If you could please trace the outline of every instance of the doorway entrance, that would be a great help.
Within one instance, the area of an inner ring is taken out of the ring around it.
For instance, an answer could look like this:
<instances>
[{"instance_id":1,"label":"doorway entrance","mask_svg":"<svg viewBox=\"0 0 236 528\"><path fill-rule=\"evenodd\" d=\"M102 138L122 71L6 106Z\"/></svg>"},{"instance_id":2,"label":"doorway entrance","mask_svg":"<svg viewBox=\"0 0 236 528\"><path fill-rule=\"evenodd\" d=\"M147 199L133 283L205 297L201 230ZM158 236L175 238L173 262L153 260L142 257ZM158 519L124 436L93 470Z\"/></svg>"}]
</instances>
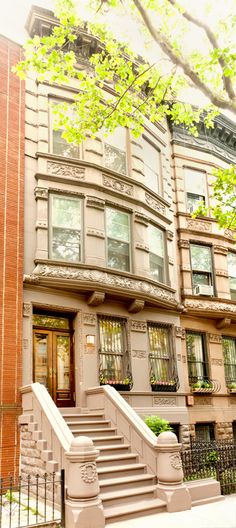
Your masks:
<instances>
[{"instance_id":1,"label":"doorway entrance","mask_svg":"<svg viewBox=\"0 0 236 528\"><path fill-rule=\"evenodd\" d=\"M33 321L34 369L34 381L41 383L46 387L56 405L60 407L74 405L74 368L72 343L73 339L73 332L70 328L70 319L66 317L46 314L33 314Z\"/></svg>"}]
</instances>

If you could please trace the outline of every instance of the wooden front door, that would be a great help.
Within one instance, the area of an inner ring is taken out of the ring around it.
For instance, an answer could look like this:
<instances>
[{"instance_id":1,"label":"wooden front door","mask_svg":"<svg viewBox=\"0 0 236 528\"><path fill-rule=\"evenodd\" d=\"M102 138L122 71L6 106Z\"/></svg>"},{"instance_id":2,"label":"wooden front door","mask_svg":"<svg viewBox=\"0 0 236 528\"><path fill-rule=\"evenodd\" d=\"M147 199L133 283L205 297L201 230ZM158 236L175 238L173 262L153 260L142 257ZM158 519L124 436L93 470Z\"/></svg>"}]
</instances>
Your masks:
<instances>
[{"instance_id":1,"label":"wooden front door","mask_svg":"<svg viewBox=\"0 0 236 528\"><path fill-rule=\"evenodd\" d=\"M54 330L42 328L38 328L33 330L34 346L34 381L41 383L46 387L57 406L74 406L74 371L72 347L72 336L70 331L60 330L58 329Z\"/></svg>"}]
</instances>

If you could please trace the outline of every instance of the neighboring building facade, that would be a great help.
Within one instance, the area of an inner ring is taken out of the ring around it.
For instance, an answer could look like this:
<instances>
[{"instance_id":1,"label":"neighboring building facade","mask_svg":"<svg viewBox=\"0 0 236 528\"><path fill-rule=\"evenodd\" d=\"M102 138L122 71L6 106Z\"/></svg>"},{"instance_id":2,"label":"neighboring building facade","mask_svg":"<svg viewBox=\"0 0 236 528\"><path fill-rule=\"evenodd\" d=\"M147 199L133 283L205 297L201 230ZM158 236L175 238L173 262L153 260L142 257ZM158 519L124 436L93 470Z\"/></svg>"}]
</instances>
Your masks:
<instances>
[{"instance_id":1,"label":"neighboring building facade","mask_svg":"<svg viewBox=\"0 0 236 528\"><path fill-rule=\"evenodd\" d=\"M185 445L189 445L190 435L204 436L216 434L219 438L232 433L234 418L234 396L228 394L225 382L225 371L228 385L233 390L236 329L234 323L236 316L234 265L235 251L231 233L221 234L211 219L192 220L189 210L202 197L207 199L207 173L211 167L232 160L224 148L213 151L188 136L181 137L181 129L170 132L164 126L147 123L143 137L136 141L127 130L119 128L112 136L88 139L79 147L68 145L54 129L50 101L72 100L74 86L58 87L28 79L26 85L25 253L24 278L24 321L23 384L37 381L46 385L57 406L86 406L86 389L101 383L111 383L124 392L123 396L141 415L158 414L170 420ZM50 30L50 12L34 7L27 22L30 35ZM196 171L196 189L188 183L192 171ZM199 246L204 260L199 269ZM209 356L205 355L205 342L209 343ZM227 252L231 277L228 279ZM213 268L212 246L216 262ZM207 320L201 315L206 309Z\"/></svg>"},{"instance_id":2,"label":"neighboring building facade","mask_svg":"<svg viewBox=\"0 0 236 528\"><path fill-rule=\"evenodd\" d=\"M21 411L21 405L19 389L22 383L21 375L22 371L22 356L21 352L22 340L22 310L23 292L22 284L23 262L23 195L24 173L24 84L12 73L11 69L22 57L21 46L0 35L0 73L1 79L0 102L0 145L1 149L0 164L0 179L1 183L0 202L0 246L1 250L0 267L0 363L0 475L5 476L9 474L13 476L18 474L19 447L18 428L18 417Z\"/></svg>"}]
</instances>

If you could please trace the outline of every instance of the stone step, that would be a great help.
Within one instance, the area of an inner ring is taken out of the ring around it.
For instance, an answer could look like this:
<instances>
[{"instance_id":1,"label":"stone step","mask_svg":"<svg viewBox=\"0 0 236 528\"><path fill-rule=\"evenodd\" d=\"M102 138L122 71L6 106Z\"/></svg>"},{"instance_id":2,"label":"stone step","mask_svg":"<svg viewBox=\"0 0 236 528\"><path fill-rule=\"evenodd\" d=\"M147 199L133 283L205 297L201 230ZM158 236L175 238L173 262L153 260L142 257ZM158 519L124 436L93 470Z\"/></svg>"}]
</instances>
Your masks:
<instances>
[{"instance_id":1,"label":"stone step","mask_svg":"<svg viewBox=\"0 0 236 528\"><path fill-rule=\"evenodd\" d=\"M83 421L75 423L69 423L67 422L68 427L70 427L70 428L73 433L75 432L79 432L89 428L90 429L95 428L95 429L108 427L109 428L111 422L109 421L111 420L95 420L90 422L88 421Z\"/></svg>"},{"instance_id":2,"label":"stone step","mask_svg":"<svg viewBox=\"0 0 236 528\"><path fill-rule=\"evenodd\" d=\"M108 492L100 493L100 497L102 501L104 508L116 505L122 505L126 504L128 510L130 503L131 503L149 500L155 498L156 490L156 485L150 485L152 486L147 486L131 488L119 490Z\"/></svg>"},{"instance_id":3,"label":"stone step","mask_svg":"<svg viewBox=\"0 0 236 528\"><path fill-rule=\"evenodd\" d=\"M116 433L117 429L115 428L110 428L106 427L108 428L92 429L83 429L83 435L91 437L91 436L94 438L98 436L101 437L102 434L105 434L107 437L108 435L112 436ZM75 436L79 436L77 435L82 433L80 432L76 433L75 431L72 431L74 435ZM80 431L79 428L78 430Z\"/></svg>"},{"instance_id":4,"label":"stone step","mask_svg":"<svg viewBox=\"0 0 236 528\"><path fill-rule=\"evenodd\" d=\"M155 485L155 476L151 474L145 473L142 474L138 473L135 475L123 476L115 478L111 474L109 478L105 478L102 480L100 480L100 487L101 493L123 489L123 490L137 487L142 487L145 485L150 486Z\"/></svg>"},{"instance_id":5,"label":"stone step","mask_svg":"<svg viewBox=\"0 0 236 528\"><path fill-rule=\"evenodd\" d=\"M140 477L141 476L146 473L147 468L145 464L137 463L129 463L131 464L126 464L122 465L122 464L114 466L113 465L105 467L99 467L98 465L98 475L100 484L100 486L104 479L105 480L112 478L117 478L137 476L137 473Z\"/></svg>"},{"instance_id":6,"label":"stone step","mask_svg":"<svg viewBox=\"0 0 236 528\"><path fill-rule=\"evenodd\" d=\"M68 423L68 421L72 422L77 421L77 422L86 421L93 421L100 420L104 419L104 413L100 412L102 413L89 413L77 414L71 413L73 414L65 413L67 414L62 413L62 415L65 421Z\"/></svg>"},{"instance_id":7,"label":"stone step","mask_svg":"<svg viewBox=\"0 0 236 528\"><path fill-rule=\"evenodd\" d=\"M50 460L46 462L46 470L50 473L56 473L58 472L59 466L58 462L54 460Z\"/></svg>"},{"instance_id":8,"label":"stone step","mask_svg":"<svg viewBox=\"0 0 236 528\"><path fill-rule=\"evenodd\" d=\"M106 521L106 525L109 523L131 519L140 517L140 514L147 515L154 514L166 511L166 503L158 498L153 499L144 500L130 504L127 509L127 504L107 507L104 511Z\"/></svg>"},{"instance_id":9,"label":"stone step","mask_svg":"<svg viewBox=\"0 0 236 528\"><path fill-rule=\"evenodd\" d=\"M121 443L118 445L109 445L111 444L105 445L97 445L96 447L99 449L100 453L101 456L108 455L117 454L121 455L124 453L125 453L129 452L130 448L130 444L121 444Z\"/></svg>"},{"instance_id":10,"label":"stone step","mask_svg":"<svg viewBox=\"0 0 236 528\"><path fill-rule=\"evenodd\" d=\"M107 444L114 445L120 445L124 441L124 437L120 435L100 436L93 436L91 435L90 437L95 445L100 449L101 446L106 446Z\"/></svg>"},{"instance_id":11,"label":"stone step","mask_svg":"<svg viewBox=\"0 0 236 528\"><path fill-rule=\"evenodd\" d=\"M126 454L118 454L106 455L102 454L102 455L98 457L97 462L98 467L104 467L117 465L132 464L136 461L138 460L138 455L133 453L128 453Z\"/></svg>"}]
</instances>

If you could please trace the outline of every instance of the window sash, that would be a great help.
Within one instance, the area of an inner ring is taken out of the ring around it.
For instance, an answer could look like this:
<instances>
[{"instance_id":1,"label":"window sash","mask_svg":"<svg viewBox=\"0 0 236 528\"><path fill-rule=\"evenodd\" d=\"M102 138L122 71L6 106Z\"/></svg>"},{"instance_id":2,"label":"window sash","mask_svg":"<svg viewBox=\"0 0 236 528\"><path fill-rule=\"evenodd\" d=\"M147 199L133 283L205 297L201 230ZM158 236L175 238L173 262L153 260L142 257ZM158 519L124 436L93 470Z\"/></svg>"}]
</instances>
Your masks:
<instances>
[{"instance_id":1,"label":"window sash","mask_svg":"<svg viewBox=\"0 0 236 528\"><path fill-rule=\"evenodd\" d=\"M114 132L108 135L104 140L104 166L110 169L123 174L127 174L127 165L126 146L126 142L127 130L122 127L117 127Z\"/></svg>"},{"instance_id":2,"label":"window sash","mask_svg":"<svg viewBox=\"0 0 236 528\"><path fill-rule=\"evenodd\" d=\"M108 267L121 270L122 271L130 271L130 216L128 213L124 212L111 208L106 208L106 221L107 243L107 263Z\"/></svg>"},{"instance_id":3,"label":"window sash","mask_svg":"<svg viewBox=\"0 0 236 528\"><path fill-rule=\"evenodd\" d=\"M195 333L187 332L186 335L187 354L188 366L188 370L189 378L203 378L207 376L207 368L205 348L204 338L203 334L199 334Z\"/></svg>"},{"instance_id":4,"label":"window sash","mask_svg":"<svg viewBox=\"0 0 236 528\"><path fill-rule=\"evenodd\" d=\"M55 116L51 107L50 112L50 134L51 138L50 140L51 148L51 152L56 155L59 155L64 157L73 158L77 159L81 157L80 146L73 143L69 143L66 139L62 137L63 129L54 130ZM65 102L65 101L50 100L54 105Z\"/></svg>"},{"instance_id":5,"label":"window sash","mask_svg":"<svg viewBox=\"0 0 236 528\"><path fill-rule=\"evenodd\" d=\"M64 195L55 194L51 194L49 203L50 213L50 224L49 257L54 259L75 262L81 262L81 199L73 197L68 197Z\"/></svg>"},{"instance_id":6,"label":"window sash","mask_svg":"<svg viewBox=\"0 0 236 528\"><path fill-rule=\"evenodd\" d=\"M225 374L226 382L228 383L232 382L236 382L236 340L233 338L229 338L223 337L223 348L224 362Z\"/></svg>"},{"instance_id":7,"label":"window sash","mask_svg":"<svg viewBox=\"0 0 236 528\"><path fill-rule=\"evenodd\" d=\"M173 360L170 342L170 328L159 325L150 324L148 325L149 347L149 358L151 370L151 374L154 375L157 381L165 381L167 382L174 378L174 369Z\"/></svg>"},{"instance_id":8,"label":"window sash","mask_svg":"<svg viewBox=\"0 0 236 528\"><path fill-rule=\"evenodd\" d=\"M146 186L153 191L158 193L160 190L160 153L158 149L144 136L142 139L143 152L142 152L144 168L145 182Z\"/></svg>"},{"instance_id":9,"label":"window sash","mask_svg":"<svg viewBox=\"0 0 236 528\"><path fill-rule=\"evenodd\" d=\"M203 245L195 244L190 244L191 265L192 271L196 271L212 273L212 253L211 248L212 247Z\"/></svg>"},{"instance_id":10,"label":"window sash","mask_svg":"<svg viewBox=\"0 0 236 528\"><path fill-rule=\"evenodd\" d=\"M205 197L204 195L200 195L188 192L187 195L187 212L194 212L202 202L203 202L205 206Z\"/></svg>"},{"instance_id":11,"label":"window sash","mask_svg":"<svg viewBox=\"0 0 236 528\"><path fill-rule=\"evenodd\" d=\"M99 335L100 347L99 352L100 370L104 376L108 379L119 381L122 381L127 374L125 371L124 359L126 354L126 320L104 316L99 318L98 322L99 326Z\"/></svg>"},{"instance_id":12,"label":"window sash","mask_svg":"<svg viewBox=\"0 0 236 528\"><path fill-rule=\"evenodd\" d=\"M165 282L166 278L165 267L165 253L164 234L162 230L151 224L149 224L148 228L149 250L149 268L151 277L155 280L161 282Z\"/></svg>"},{"instance_id":13,"label":"window sash","mask_svg":"<svg viewBox=\"0 0 236 528\"><path fill-rule=\"evenodd\" d=\"M189 193L202 196L206 198L206 173L201 171L193 170L195 169L185 168L184 171L185 187L186 193Z\"/></svg>"}]
</instances>

